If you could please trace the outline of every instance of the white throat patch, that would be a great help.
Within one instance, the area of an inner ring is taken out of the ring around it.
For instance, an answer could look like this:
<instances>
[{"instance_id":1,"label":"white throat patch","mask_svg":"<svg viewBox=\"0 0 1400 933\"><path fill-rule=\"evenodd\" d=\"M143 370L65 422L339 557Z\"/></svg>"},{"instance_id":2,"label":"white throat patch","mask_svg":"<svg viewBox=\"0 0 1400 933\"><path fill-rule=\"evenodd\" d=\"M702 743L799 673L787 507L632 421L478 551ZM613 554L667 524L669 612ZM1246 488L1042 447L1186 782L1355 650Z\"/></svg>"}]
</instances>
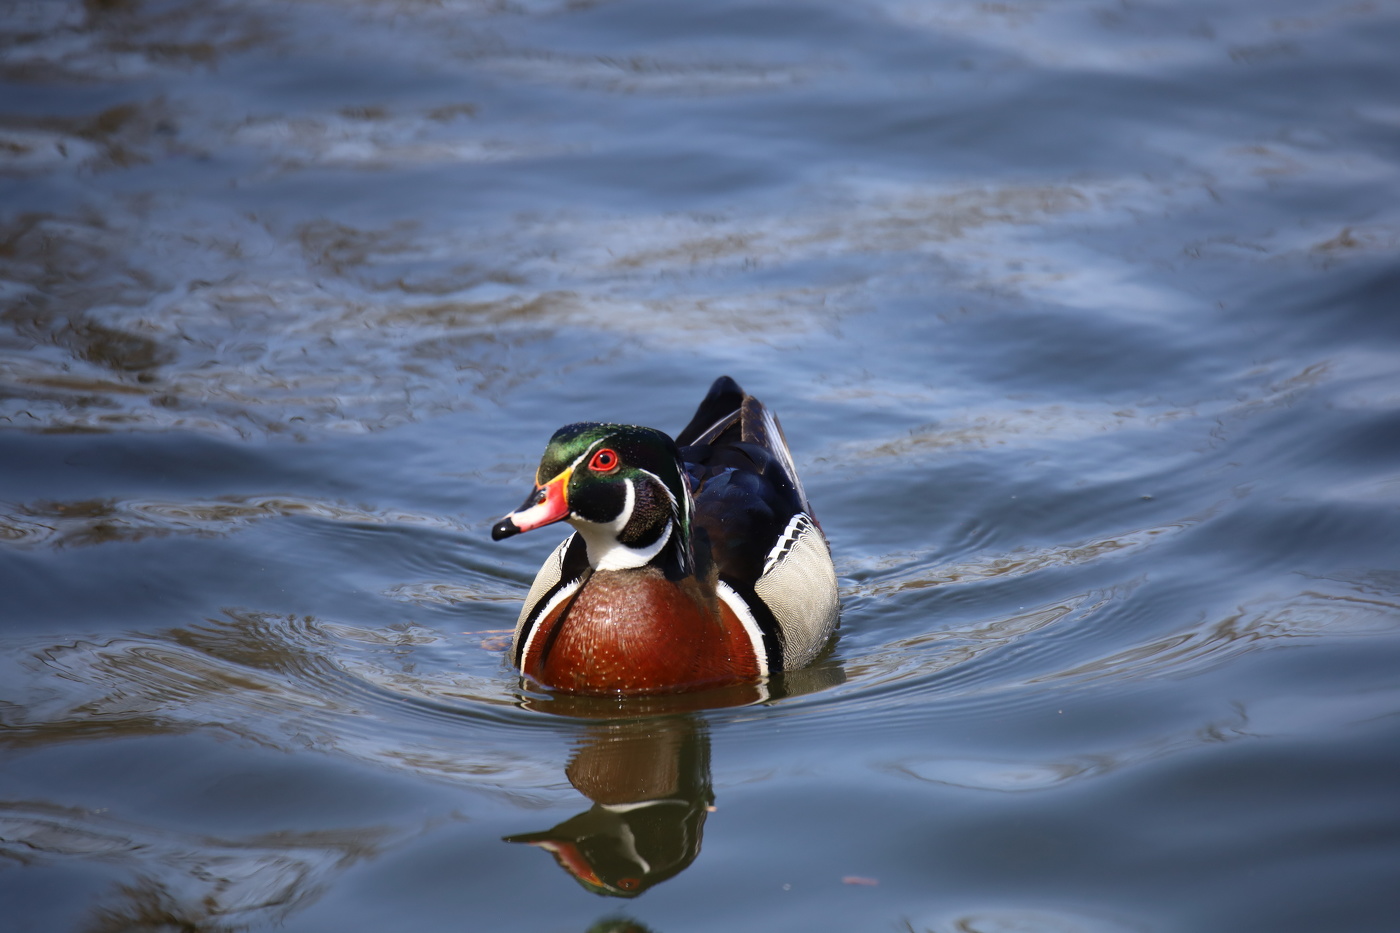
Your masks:
<instances>
[{"instance_id":1,"label":"white throat patch","mask_svg":"<svg viewBox=\"0 0 1400 933\"><path fill-rule=\"evenodd\" d=\"M623 507L616 519L608 523L596 523L570 518L569 523L579 534L585 542L589 562L594 570L603 571L629 569L643 566L655 557L668 543L673 530L673 523L668 520L666 526L655 542L643 548L633 548L623 544L618 540L618 536L630 521L636 504L636 492L633 480L625 481L626 495Z\"/></svg>"}]
</instances>

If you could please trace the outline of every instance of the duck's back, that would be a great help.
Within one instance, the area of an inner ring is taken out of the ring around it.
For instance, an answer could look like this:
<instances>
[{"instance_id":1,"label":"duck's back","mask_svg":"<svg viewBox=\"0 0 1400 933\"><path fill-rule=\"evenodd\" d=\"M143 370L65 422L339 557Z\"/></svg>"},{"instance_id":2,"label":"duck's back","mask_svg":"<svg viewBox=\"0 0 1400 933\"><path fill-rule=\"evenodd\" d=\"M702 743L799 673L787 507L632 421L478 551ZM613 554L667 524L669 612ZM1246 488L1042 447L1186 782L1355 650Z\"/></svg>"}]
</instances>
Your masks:
<instances>
[{"instance_id":1,"label":"duck's back","mask_svg":"<svg viewBox=\"0 0 1400 933\"><path fill-rule=\"evenodd\" d=\"M828 544L811 511L779 423L764 405L727 376L717 380L688 426L676 437L695 498L697 537L705 539L721 580L748 604L763 635L772 671L806 665L824 646L838 620L837 584Z\"/></svg>"}]
</instances>

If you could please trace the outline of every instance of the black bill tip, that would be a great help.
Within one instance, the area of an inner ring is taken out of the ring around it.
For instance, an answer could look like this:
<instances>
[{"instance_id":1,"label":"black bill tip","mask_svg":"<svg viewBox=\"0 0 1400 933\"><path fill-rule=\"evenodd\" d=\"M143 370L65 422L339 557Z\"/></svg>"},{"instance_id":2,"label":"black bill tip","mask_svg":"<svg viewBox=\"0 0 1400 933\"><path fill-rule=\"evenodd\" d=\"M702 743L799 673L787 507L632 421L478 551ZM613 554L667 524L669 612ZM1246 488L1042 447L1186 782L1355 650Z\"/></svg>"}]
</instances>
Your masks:
<instances>
[{"instance_id":1,"label":"black bill tip","mask_svg":"<svg viewBox=\"0 0 1400 933\"><path fill-rule=\"evenodd\" d=\"M515 535L521 533L521 529L514 524L510 517L506 517L493 526L491 532L492 539L498 541Z\"/></svg>"}]
</instances>

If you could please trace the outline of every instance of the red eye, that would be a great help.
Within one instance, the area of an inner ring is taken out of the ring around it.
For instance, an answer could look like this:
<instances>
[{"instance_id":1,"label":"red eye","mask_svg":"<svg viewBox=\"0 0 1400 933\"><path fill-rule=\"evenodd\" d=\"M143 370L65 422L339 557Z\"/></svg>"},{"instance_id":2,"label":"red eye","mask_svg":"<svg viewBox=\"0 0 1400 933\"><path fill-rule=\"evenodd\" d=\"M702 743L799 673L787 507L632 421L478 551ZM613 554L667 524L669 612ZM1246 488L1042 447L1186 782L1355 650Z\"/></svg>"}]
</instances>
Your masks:
<instances>
[{"instance_id":1,"label":"red eye","mask_svg":"<svg viewBox=\"0 0 1400 933\"><path fill-rule=\"evenodd\" d=\"M595 453L589 463L589 468L596 472L610 472L618 466L619 460L618 455L612 449L604 448Z\"/></svg>"}]
</instances>

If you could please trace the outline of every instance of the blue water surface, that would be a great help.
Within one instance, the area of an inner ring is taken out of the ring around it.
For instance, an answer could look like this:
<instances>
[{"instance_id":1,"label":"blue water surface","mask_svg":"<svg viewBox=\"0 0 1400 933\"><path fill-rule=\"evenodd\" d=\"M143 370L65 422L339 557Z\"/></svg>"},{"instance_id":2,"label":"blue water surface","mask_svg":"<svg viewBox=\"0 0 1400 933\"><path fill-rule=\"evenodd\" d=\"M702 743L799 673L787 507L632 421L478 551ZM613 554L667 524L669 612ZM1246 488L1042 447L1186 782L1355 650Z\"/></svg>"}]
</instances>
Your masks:
<instances>
[{"instance_id":1,"label":"blue water surface","mask_svg":"<svg viewBox=\"0 0 1400 933\"><path fill-rule=\"evenodd\" d=\"M907 931L911 933L1197 933L1202 930L1393 931L1400 909L1400 211L1400 2L1360 2L639 2L33 0L0 10L0 871L6 928L18 931ZM844 606L839 639L813 668L752 689L657 701L574 703L521 683L504 654L521 600L558 529L492 543L489 525L521 501L551 431L579 419L679 428L722 372L777 411L835 555Z\"/></svg>"}]
</instances>

